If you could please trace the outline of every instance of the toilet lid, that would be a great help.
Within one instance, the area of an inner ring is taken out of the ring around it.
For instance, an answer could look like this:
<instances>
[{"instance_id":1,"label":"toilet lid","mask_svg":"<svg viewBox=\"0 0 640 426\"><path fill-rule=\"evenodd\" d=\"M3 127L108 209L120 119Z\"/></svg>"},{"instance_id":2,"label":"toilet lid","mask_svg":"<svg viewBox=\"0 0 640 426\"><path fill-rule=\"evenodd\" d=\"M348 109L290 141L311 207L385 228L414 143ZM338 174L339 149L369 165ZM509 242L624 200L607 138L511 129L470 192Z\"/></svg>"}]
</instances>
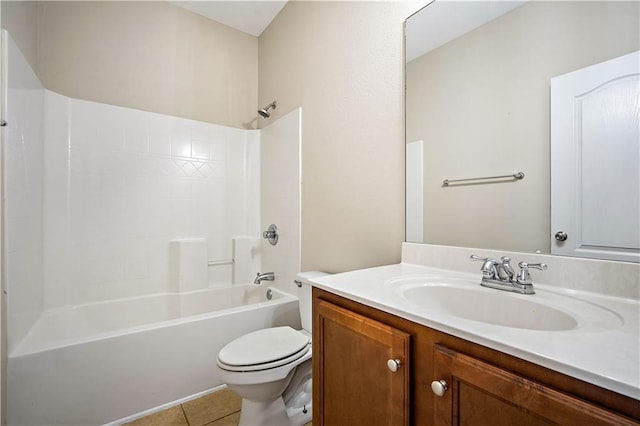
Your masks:
<instances>
[{"instance_id":1,"label":"toilet lid","mask_svg":"<svg viewBox=\"0 0 640 426\"><path fill-rule=\"evenodd\" d=\"M225 346L218 354L218 361L230 367L255 366L274 362L280 360L284 360L296 355L300 356L304 353L303 349L308 349L310 337L288 326L264 329L249 333L234 340Z\"/></svg>"}]
</instances>

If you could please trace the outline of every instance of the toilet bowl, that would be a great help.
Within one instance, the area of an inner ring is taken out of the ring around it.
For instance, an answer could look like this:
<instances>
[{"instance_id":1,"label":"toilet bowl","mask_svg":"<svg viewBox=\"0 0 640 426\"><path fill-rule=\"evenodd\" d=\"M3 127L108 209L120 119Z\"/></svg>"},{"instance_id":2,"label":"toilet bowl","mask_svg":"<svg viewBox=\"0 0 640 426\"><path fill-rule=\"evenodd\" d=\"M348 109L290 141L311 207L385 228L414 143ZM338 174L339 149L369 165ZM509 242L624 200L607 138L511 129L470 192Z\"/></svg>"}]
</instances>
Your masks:
<instances>
[{"instance_id":1,"label":"toilet bowl","mask_svg":"<svg viewBox=\"0 0 640 426\"><path fill-rule=\"evenodd\" d=\"M298 275L300 313L303 330L296 330L288 326L276 327L255 331L242 336L228 343L218 354L216 365L218 377L233 391L243 398L239 426L270 425L274 426L303 425L311 420L311 353L311 286L308 280L326 274L318 272L307 272Z\"/></svg>"}]
</instances>

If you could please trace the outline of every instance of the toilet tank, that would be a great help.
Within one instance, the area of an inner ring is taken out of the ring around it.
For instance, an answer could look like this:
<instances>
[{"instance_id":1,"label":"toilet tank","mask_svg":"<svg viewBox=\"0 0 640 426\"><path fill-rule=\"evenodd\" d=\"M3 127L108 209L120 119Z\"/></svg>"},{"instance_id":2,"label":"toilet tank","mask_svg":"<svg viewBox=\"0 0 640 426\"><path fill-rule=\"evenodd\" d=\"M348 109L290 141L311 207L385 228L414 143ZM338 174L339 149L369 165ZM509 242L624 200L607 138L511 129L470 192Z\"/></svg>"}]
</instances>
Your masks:
<instances>
[{"instance_id":1,"label":"toilet tank","mask_svg":"<svg viewBox=\"0 0 640 426\"><path fill-rule=\"evenodd\" d=\"M328 275L327 273L316 271L311 271L309 272L302 272L297 275L297 281L301 284L298 291L300 316L303 329L312 334L312 287L310 281L311 279L318 278Z\"/></svg>"}]
</instances>

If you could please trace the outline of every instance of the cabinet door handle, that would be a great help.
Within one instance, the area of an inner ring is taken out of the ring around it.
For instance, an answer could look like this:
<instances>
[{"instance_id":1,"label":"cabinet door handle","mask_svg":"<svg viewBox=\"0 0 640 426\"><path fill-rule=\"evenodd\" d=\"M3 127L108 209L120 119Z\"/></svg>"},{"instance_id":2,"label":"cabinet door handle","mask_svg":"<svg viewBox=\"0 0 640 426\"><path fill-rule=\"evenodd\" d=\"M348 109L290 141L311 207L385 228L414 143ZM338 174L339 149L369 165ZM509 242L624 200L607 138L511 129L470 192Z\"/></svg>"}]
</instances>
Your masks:
<instances>
[{"instance_id":1,"label":"cabinet door handle","mask_svg":"<svg viewBox=\"0 0 640 426\"><path fill-rule=\"evenodd\" d=\"M387 365L390 371L394 372L394 373L398 371L401 366L401 362L400 359L390 359L387 361Z\"/></svg>"},{"instance_id":2,"label":"cabinet door handle","mask_svg":"<svg viewBox=\"0 0 640 426\"><path fill-rule=\"evenodd\" d=\"M445 393L448 388L448 383L444 380L436 380L438 381L433 381L431 384L431 388L434 394L440 397L444 396Z\"/></svg>"}]
</instances>

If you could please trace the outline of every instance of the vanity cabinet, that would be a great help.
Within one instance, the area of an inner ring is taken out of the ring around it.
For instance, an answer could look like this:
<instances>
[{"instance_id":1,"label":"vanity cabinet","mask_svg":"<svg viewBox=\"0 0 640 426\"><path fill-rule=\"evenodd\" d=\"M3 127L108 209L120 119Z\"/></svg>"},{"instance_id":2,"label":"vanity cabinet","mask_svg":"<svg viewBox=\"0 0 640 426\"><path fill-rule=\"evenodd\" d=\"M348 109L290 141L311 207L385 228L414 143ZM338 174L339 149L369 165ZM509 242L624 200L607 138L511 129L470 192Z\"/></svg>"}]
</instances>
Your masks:
<instances>
[{"instance_id":1,"label":"vanity cabinet","mask_svg":"<svg viewBox=\"0 0 640 426\"><path fill-rule=\"evenodd\" d=\"M327 391L318 394L319 400L317 406L321 408L314 411L314 424L339 425L409 425L409 394L410 362L409 353L410 337L407 333L325 301L319 301L315 304L316 320L314 327L314 345L319 345L322 349L318 358L313 358L320 386Z\"/></svg>"},{"instance_id":2,"label":"vanity cabinet","mask_svg":"<svg viewBox=\"0 0 640 426\"><path fill-rule=\"evenodd\" d=\"M640 425L640 401L582 381L523 360L375 309L314 287L313 292L313 372L314 426L357 425L546 425ZM447 384L440 384L443 396L436 396L431 385L441 380ZM387 361L397 359L401 362L395 373L390 370Z\"/></svg>"},{"instance_id":3,"label":"vanity cabinet","mask_svg":"<svg viewBox=\"0 0 640 426\"><path fill-rule=\"evenodd\" d=\"M442 396L435 398L434 411L434 424L439 426L452 425L554 425L615 425L634 424L623 417L523 376L498 367L492 364L436 344L434 354L434 375L440 383L436 385L436 391L443 391Z\"/></svg>"}]
</instances>

